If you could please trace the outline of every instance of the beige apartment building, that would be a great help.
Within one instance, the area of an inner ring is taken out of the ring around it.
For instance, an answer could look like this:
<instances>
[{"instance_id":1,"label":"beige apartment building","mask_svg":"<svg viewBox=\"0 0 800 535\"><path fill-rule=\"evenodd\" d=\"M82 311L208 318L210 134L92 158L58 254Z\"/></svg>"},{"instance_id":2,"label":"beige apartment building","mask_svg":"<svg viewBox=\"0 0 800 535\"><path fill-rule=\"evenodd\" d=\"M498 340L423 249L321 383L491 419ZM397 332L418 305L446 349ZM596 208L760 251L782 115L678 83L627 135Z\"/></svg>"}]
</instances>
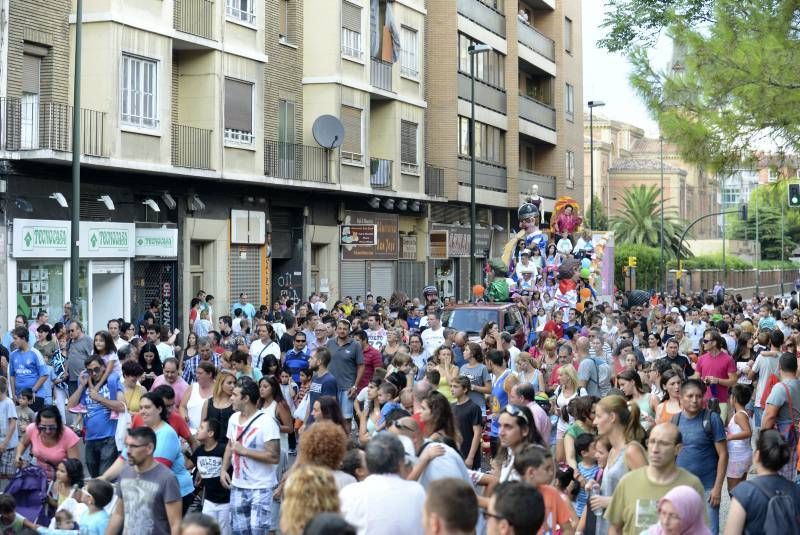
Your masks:
<instances>
[{"instance_id":1,"label":"beige apartment building","mask_svg":"<svg viewBox=\"0 0 800 535\"><path fill-rule=\"evenodd\" d=\"M470 44L487 44L492 50L475 56L475 121L476 180L479 229L476 246L477 264L498 251L516 225L516 210L523 196L537 186L547 221L556 197L568 195L583 203L583 160L580 156L583 132L583 113L581 9L579 0L457 0L428 3L428 26L436 30L428 32L426 42L428 112L426 154L428 164L442 168L447 205L431 207L431 226L459 234L461 227L469 224L470 178L469 123L471 109ZM438 255L432 255L432 270L443 293L465 298L469 291L469 254L450 254L453 248L436 248Z\"/></svg>"}]
</instances>

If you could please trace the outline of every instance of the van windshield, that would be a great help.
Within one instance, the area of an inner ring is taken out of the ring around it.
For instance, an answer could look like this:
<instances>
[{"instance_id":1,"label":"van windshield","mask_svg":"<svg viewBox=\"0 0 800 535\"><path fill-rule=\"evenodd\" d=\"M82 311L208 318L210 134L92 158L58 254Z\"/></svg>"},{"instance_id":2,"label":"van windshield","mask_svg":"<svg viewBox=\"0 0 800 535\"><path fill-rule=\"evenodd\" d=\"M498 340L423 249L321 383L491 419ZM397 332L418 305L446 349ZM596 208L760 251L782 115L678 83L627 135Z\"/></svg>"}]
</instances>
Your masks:
<instances>
[{"instance_id":1,"label":"van windshield","mask_svg":"<svg viewBox=\"0 0 800 535\"><path fill-rule=\"evenodd\" d=\"M442 321L443 326L451 328L457 331L464 331L468 333L480 333L481 329L489 322L499 323L499 315L497 310L466 308L458 308L445 311L443 314Z\"/></svg>"}]
</instances>

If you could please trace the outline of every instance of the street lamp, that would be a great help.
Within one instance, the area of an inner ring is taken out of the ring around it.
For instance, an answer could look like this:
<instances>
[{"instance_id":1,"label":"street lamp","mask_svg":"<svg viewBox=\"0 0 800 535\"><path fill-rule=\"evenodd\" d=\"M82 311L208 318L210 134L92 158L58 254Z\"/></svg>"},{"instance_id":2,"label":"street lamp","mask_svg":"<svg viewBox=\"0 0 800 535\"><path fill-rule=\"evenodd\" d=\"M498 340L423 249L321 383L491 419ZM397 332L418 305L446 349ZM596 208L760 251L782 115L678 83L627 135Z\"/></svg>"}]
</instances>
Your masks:
<instances>
[{"instance_id":1,"label":"street lamp","mask_svg":"<svg viewBox=\"0 0 800 535\"><path fill-rule=\"evenodd\" d=\"M593 109L596 107L601 107L606 105L603 101L593 101L588 101L588 105L590 112L590 206L590 227L593 231L595 229L594 222L594 217L595 207L593 206L594 194L594 187L593 142Z\"/></svg>"},{"instance_id":2,"label":"street lamp","mask_svg":"<svg viewBox=\"0 0 800 535\"><path fill-rule=\"evenodd\" d=\"M468 48L470 59L471 103L471 112L469 132L470 154L471 159L470 166L470 274L471 286L477 285L475 259L476 237L476 166L475 143L475 55L483 53L490 52L493 48L486 44L473 43Z\"/></svg>"},{"instance_id":3,"label":"street lamp","mask_svg":"<svg viewBox=\"0 0 800 535\"><path fill-rule=\"evenodd\" d=\"M660 186L661 190L660 199L660 270L661 288L662 294L666 293L666 269L664 255L664 173L663 150L663 136L659 136L660 146Z\"/></svg>"}]
</instances>

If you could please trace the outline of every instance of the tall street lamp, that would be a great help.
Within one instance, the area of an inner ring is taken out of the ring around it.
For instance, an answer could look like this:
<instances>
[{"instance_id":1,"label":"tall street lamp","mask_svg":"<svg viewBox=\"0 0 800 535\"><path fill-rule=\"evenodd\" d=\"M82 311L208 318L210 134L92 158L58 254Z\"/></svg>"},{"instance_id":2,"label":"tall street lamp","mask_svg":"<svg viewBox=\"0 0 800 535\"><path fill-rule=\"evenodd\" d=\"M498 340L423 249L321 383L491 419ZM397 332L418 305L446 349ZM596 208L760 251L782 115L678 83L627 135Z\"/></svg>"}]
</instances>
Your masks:
<instances>
[{"instance_id":1,"label":"tall street lamp","mask_svg":"<svg viewBox=\"0 0 800 535\"><path fill-rule=\"evenodd\" d=\"M659 135L660 147L660 186L661 190L660 201L660 270L661 288L662 294L666 293L666 274L664 254L664 173L663 150L663 137Z\"/></svg>"},{"instance_id":2,"label":"tall street lamp","mask_svg":"<svg viewBox=\"0 0 800 535\"><path fill-rule=\"evenodd\" d=\"M75 54L73 80L72 155L72 189L71 222L70 267L70 300L76 310L80 311L79 268L80 251L79 246L80 224L80 194L81 190L80 181L81 135L81 84L82 44L82 22L83 4L82 0L77 0L76 7L75 45Z\"/></svg>"},{"instance_id":3,"label":"tall street lamp","mask_svg":"<svg viewBox=\"0 0 800 535\"><path fill-rule=\"evenodd\" d=\"M477 285L477 271L475 265L476 231L476 166L475 143L475 55L492 51L491 46L484 44L473 43L468 48L470 59L471 103L471 112L469 132L470 154L471 158L470 165L470 272L471 286Z\"/></svg>"},{"instance_id":4,"label":"tall street lamp","mask_svg":"<svg viewBox=\"0 0 800 535\"><path fill-rule=\"evenodd\" d=\"M593 146L593 109L596 107L600 107L605 106L605 103L601 101L588 101L588 105L590 113L590 202L590 227L593 231L595 229L594 222L594 216L595 208L593 204L594 196L594 167L593 163L594 159Z\"/></svg>"}]
</instances>

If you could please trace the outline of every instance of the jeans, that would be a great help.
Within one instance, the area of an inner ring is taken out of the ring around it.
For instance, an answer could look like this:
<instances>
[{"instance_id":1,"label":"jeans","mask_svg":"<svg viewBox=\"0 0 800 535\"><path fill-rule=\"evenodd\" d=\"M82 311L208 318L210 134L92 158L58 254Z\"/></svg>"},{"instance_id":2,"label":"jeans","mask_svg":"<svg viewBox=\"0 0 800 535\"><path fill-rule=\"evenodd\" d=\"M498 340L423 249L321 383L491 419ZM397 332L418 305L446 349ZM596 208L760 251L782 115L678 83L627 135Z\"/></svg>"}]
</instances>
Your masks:
<instances>
[{"instance_id":1,"label":"jeans","mask_svg":"<svg viewBox=\"0 0 800 535\"><path fill-rule=\"evenodd\" d=\"M87 469L92 478L96 478L103 474L114 462L119 454L116 447L115 438L113 436L105 438L85 441L85 460Z\"/></svg>"},{"instance_id":2,"label":"jeans","mask_svg":"<svg viewBox=\"0 0 800 535\"><path fill-rule=\"evenodd\" d=\"M349 390L347 389L338 389L338 401L340 406L342 410L343 417L346 419L352 419L354 412L354 401L350 399L348 394Z\"/></svg>"},{"instance_id":3,"label":"jeans","mask_svg":"<svg viewBox=\"0 0 800 535\"><path fill-rule=\"evenodd\" d=\"M708 501L711 493L711 489L706 489L704 493L704 498L706 502L706 506L707 512L710 522L710 530L713 535L719 535L719 516L720 510L719 506L715 507L711 507Z\"/></svg>"},{"instance_id":4,"label":"jeans","mask_svg":"<svg viewBox=\"0 0 800 535\"><path fill-rule=\"evenodd\" d=\"M231 535L231 526L230 503L215 503L208 500L203 501L202 513L212 517L216 520L220 527L221 533L223 535Z\"/></svg>"},{"instance_id":5,"label":"jeans","mask_svg":"<svg viewBox=\"0 0 800 535\"><path fill-rule=\"evenodd\" d=\"M764 409L756 406L753 410L754 418L754 423L755 427L760 429L763 415Z\"/></svg>"}]
</instances>

